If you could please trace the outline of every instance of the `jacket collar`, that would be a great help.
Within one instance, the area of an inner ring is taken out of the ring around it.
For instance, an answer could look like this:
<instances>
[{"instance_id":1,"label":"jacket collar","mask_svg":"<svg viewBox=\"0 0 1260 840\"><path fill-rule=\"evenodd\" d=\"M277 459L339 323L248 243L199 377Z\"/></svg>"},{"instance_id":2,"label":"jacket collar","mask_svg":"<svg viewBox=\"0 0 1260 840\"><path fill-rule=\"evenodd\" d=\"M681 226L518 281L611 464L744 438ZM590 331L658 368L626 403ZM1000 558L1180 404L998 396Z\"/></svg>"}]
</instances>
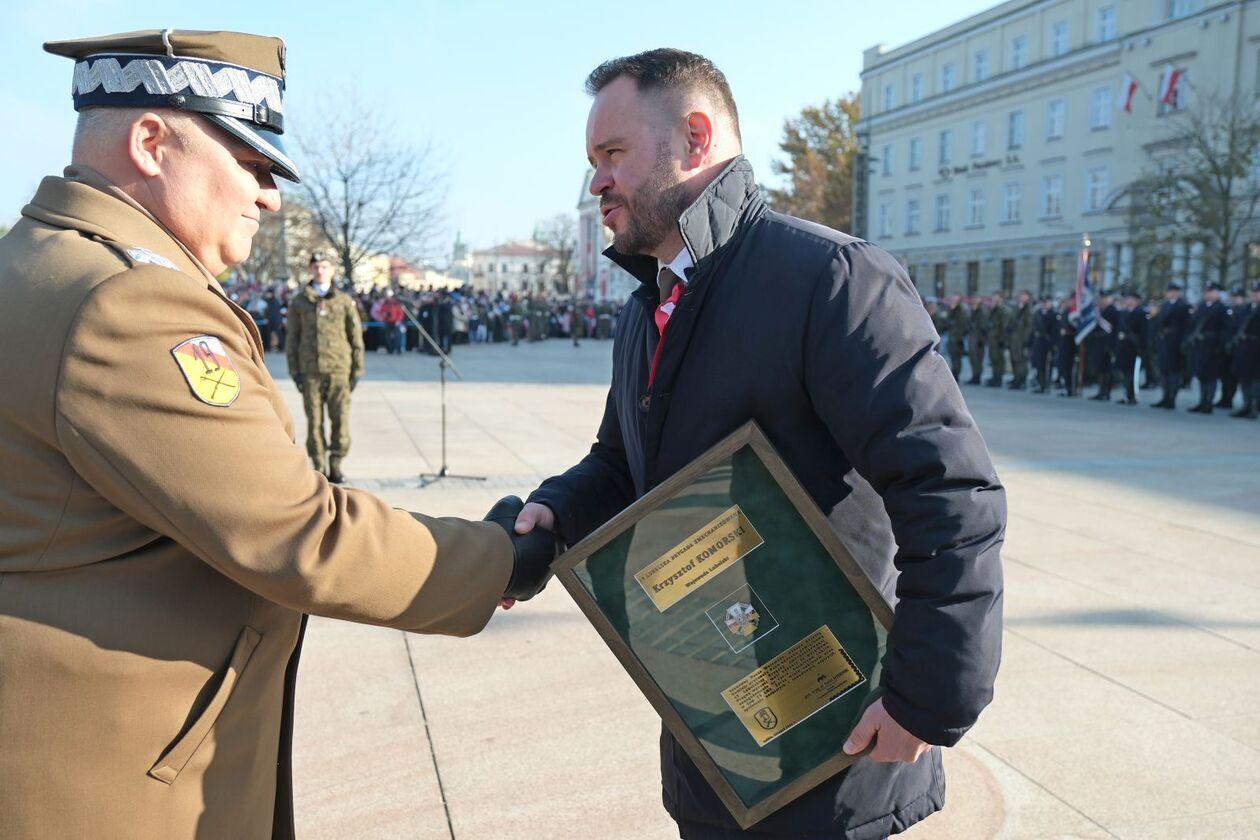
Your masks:
<instances>
[{"instance_id":1,"label":"jacket collar","mask_svg":"<svg viewBox=\"0 0 1260 840\"><path fill-rule=\"evenodd\" d=\"M697 270L703 270L714 254L737 236L743 226L764 212L764 205L749 161L741 155L732 159L728 164L681 215L678 224L683 240L693 259ZM610 246L603 254L630 273L646 286L656 289L658 261L650 255L623 255Z\"/></svg>"},{"instance_id":2,"label":"jacket collar","mask_svg":"<svg viewBox=\"0 0 1260 840\"><path fill-rule=\"evenodd\" d=\"M120 245L126 248L137 247L153 252L170 261L184 274L205 279L211 287L220 292L219 285L208 271L174 235L146 209L94 169L77 165L65 168L63 177L50 176L44 178L31 202L23 208L22 215L47 224L80 231Z\"/></svg>"}]
</instances>

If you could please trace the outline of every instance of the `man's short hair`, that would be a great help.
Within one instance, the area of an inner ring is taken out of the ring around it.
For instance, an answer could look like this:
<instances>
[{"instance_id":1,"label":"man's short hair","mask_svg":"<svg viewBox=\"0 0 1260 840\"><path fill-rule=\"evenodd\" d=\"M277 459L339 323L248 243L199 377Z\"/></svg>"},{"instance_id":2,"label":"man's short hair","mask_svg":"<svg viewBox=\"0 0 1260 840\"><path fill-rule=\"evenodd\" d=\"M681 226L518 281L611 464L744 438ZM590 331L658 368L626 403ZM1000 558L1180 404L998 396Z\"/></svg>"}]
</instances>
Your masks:
<instances>
[{"instance_id":1,"label":"man's short hair","mask_svg":"<svg viewBox=\"0 0 1260 840\"><path fill-rule=\"evenodd\" d=\"M727 112L738 141L740 134L737 108L726 77L710 60L698 54L671 48L659 48L633 55L611 59L596 67L586 79L585 88L589 95L594 96L615 79L625 76L635 80L637 91L699 91L707 95L720 107Z\"/></svg>"}]
</instances>

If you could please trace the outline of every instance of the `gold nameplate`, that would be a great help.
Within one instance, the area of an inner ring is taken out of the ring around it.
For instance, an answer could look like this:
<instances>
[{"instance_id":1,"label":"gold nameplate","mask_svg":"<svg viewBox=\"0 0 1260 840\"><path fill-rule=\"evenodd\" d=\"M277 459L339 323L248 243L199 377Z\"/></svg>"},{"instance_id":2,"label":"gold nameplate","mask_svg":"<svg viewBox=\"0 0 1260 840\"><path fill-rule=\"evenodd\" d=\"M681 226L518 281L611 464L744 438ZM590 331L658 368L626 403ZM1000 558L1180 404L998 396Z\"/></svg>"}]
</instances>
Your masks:
<instances>
[{"instance_id":1,"label":"gold nameplate","mask_svg":"<svg viewBox=\"0 0 1260 840\"><path fill-rule=\"evenodd\" d=\"M739 506L735 505L692 534L676 547L636 573L635 577L659 611L663 612L729 567L763 543L762 538L746 517Z\"/></svg>"},{"instance_id":2,"label":"gold nameplate","mask_svg":"<svg viewBox=\"0 0 1260 840\"><path fill-rule=\"evenodd\" d=\"M851 690L864 683L865 679L829 628L824 625L743 678L722 692L723 697L757 743L761 747Z\"/></svg>"}]
</instances>

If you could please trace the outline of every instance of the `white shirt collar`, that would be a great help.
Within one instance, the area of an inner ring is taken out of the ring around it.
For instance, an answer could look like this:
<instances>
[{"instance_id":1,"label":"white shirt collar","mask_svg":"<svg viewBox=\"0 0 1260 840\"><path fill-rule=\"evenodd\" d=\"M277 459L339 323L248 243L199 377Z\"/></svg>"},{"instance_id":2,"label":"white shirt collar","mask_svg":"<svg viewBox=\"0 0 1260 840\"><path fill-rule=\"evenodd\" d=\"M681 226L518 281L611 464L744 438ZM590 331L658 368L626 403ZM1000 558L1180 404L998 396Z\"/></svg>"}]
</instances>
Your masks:
<instances>
[{"instance_id":1,"label":"white shirt collar","mask_svg":"<svg viewBox=\"0 0 1260 840\"><path fill-rule=\"evenodd\" d=\"M685 270L694 267L695 264L688 248L684 246L671 262L667 263L662 263L658 258L658 276L662 269L667 267L686 284L690 281Z\"/></svg>"}]
</instances>

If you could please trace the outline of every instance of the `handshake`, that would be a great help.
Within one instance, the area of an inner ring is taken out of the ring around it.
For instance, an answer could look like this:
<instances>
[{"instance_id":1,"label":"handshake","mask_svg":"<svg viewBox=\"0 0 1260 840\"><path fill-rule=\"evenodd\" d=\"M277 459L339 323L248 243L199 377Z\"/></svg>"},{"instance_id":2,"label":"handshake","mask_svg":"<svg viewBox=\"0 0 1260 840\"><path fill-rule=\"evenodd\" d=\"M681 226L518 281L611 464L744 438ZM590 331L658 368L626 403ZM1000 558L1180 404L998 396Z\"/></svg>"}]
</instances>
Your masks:
<instances>
[{"instance_id":1,"label":"handshake","mask_svg":"<svg viewBox=\"0 0 1260 840\"><path fill-rule=\"evenodd\" d=\"M546 522L535 516L527 517L529 528L525 533L518 533L517 526L518 518L526 506L518 496L508 496L499 500L484 517L485 521L495 522L503 528L512 542L513 550L513 569L511 578L503 595L504 599L523 601L533 597L544 588L551 575L551 565L564 547L563 541L548 527L552 524L552 517L546 517Z\"/></svg>"}]
</instances>

